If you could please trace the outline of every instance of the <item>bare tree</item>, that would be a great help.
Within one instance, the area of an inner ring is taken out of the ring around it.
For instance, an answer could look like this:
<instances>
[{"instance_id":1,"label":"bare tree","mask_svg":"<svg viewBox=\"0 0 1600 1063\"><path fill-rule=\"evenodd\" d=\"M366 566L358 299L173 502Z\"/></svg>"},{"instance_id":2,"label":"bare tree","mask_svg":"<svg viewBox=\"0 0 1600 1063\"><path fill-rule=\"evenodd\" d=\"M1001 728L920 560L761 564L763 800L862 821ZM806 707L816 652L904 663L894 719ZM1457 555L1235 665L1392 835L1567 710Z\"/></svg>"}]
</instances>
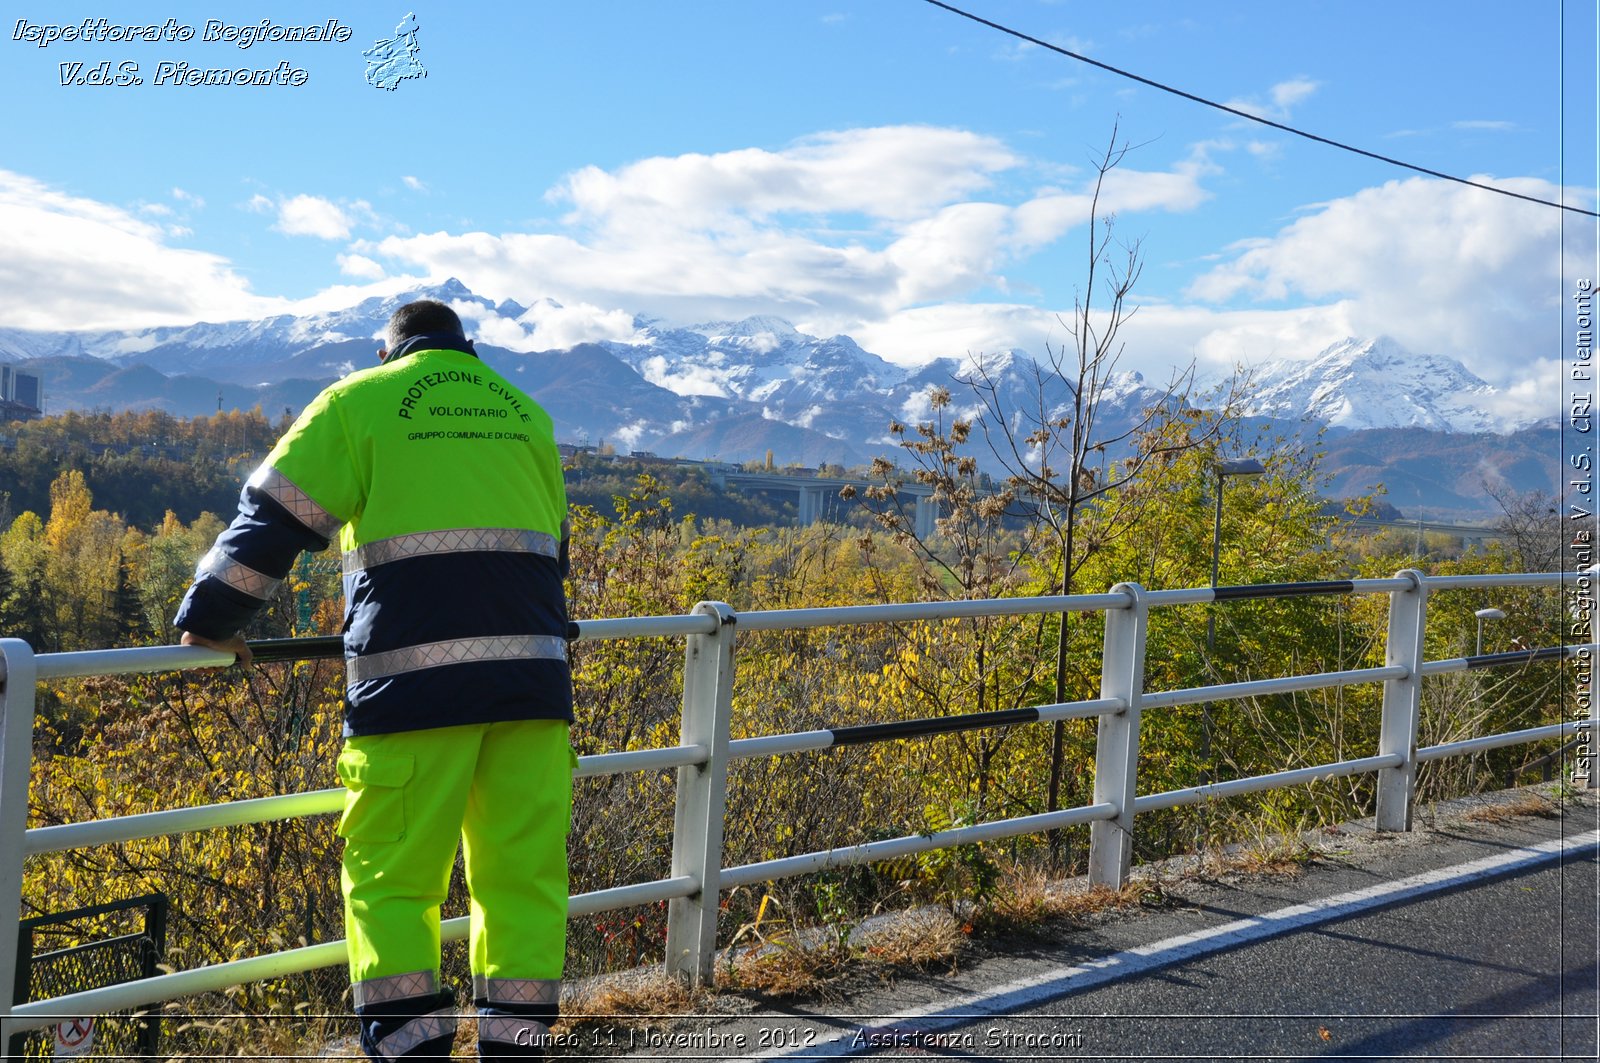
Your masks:
<instances>
[{"instance_id":1,"label":"bare tree","mask_svg":"<svg viewBox=\"0 0 1600 1063\"><path fill-rule=\"evenodd\" d=\"M1209 403L1221 416L1193 418L1189 403L1195 387L1195 363L1176 369L1158 395L1131 421L1106 427L1103 419L1123 378L1117 372L1126 350L1121 332L1137 311L1130 298L1143 269L1140 242L1118 240L1114 214L1101 211L1108 178L1132 149L1114 126L1107 147L1092 162L1095 174L1087 231L1087 271L1082 287L1076 290L1070 319L1059 318L1069 342L1046 348L1046 359L1034 362L1032 386L1019 402L1009 396L992 359L976 358L966 382L982 406L976 422L1007 476L1006 483L1059 572L1059 593L1072 594L1076 574L1097 548L1136 527L1148 494L1122 489L1182 451L1211 444L1232 415L1244 383L1238 374ZM1057 702L1068 700L1071 623L1063 613L1056 642L1054 696ZM1059 720L1053 730L1046 800L1048 811L1060 808L1065 725ZM1095 541L1083 542L1083 513L1090 504L1099 507Z\"/></svg>"},{"instance_id":2,"label":"bare tree","mask_svg":"<svg viewBox=\"0 0 1600 1063\"><path fill-rule=\"evenodd\" d=\"M1548 492L1537 490L1522 493L1503 485L1486 484L1485 489L1501 510L1502 516L1492 524L1503 536L1520 572L1547 572L1559 570L1565 545L1565 533L1556 498Z\"/></svg>"}]
</instances>

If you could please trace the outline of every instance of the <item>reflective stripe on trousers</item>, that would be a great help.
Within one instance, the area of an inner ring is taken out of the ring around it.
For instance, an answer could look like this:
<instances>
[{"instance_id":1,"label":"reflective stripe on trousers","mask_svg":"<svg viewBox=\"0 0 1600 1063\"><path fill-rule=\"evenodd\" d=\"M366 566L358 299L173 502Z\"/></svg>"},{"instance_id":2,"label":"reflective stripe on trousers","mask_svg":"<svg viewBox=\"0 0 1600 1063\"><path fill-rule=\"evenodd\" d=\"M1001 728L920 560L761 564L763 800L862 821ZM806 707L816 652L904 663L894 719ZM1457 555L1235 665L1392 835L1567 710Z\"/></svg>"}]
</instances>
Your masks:
<instances>
[{"instance_id":1,"label":"reflective stripe on trousers","mask_svg":"<svg viewBox=\"0 0 1600 1063\"><path fill-rule=\"evenodd\" d=\"M503 1045L522 1049L535 1048L544 1048L550 1037L550 1029L545 1023L527 1017L497 1015L493 1016L480 1016L477 1021L479 1045Z\"/></svg>"},{"instance_id":2,"label":"reflective stripe on trousers","mask_svg":"<svg viewBox=\"0 0 1600 1063\"><path fill-rule=\"evenodd\" d=\"M357 1011L376 1005L380 1005L399 1000L434 996L441 991L438 973L429 969L391 976L368 979L352 983L352 993L353 1005Z\"/></svg>"},{"instance_id":3,"label":"reflective stripe on trousers","mask_svg":"<svg viewBox=\"0 0 1600 1063\"><path fill-rule=\"evenodd\" d=\"M489 977L476 973L473 977L473 993L475 1001L494 1006L548 1006L558 1004L561 982L555 979L524 979Z\"/></svg>"}]
</instances>

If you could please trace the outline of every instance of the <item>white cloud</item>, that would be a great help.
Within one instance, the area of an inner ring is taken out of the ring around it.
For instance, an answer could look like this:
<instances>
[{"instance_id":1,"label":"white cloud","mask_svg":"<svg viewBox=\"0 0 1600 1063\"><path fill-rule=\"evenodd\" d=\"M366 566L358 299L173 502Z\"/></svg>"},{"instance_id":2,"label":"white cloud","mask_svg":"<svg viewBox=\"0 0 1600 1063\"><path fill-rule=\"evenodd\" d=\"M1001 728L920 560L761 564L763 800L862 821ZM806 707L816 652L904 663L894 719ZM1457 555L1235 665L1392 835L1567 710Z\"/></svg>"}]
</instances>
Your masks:
<instances>
[{"instance_id":1,"label":"white cloud","mask_svg":"<svg viewBox=\"0 0 1600 1063\"><path fill-rule=\"evenodd\" d=\"M1006 231L1010 210L998 204L964 203L944 208L933 216L910 224L884 255L897 281L894 294L897 302L908 304L959 296L981 286L996 269L1000 240Z\"/></svg>"},{"instance_id":2,"label":"white cloud","mask_svg":"<svg viewBox=\"0 0 1600 1063\"><path fill-rule=\"evenodd\" d=\"M431 282L445 279L405 274L394 274L379 280L358 284L331 285L305 298L286 303L283 309L274 312L305 315L346 309L368 298L386 298ZM380 332L373 335L375 339L382 339Z\"/></svg>"},{"instance_id":3,"label":"white cloud","mask_svg":"<svg viewBox=\"0 0 1600 1063\"><path fill-rule=\"evenodd\" d=\"M1019 62L1037 55L1054 60L1059 58L1032 41L1009 39L994 50L993 54L996 59L1005 62ZM1081 55L1095 51L1095 44L1092 40L1065 33L1046 34L1042 39L1058 48Z\"/></svg>"},{"instance_id":4,"label":"white cloud","mask_svg":"<svg viewBox=\"0 0 1600 1063\"><path fill-rule=\"evenodd\" d=\"M1359 333L1351 318L1352 304L1345 300L1332 303L1280 309L1241 309L1221 310L1207 306L1156 304L1143 306L1126 331L1130 348L1139 353L1141 364L1129 366L1150 374L1160 366L1185 366L1192 360L1202 377L1223 378L1239 367L1248 368L1272 361L1309 359L1334 342ZM1162 358L1153 364L1146 359L1149 352L1161 352Z\"/></svg>"},{"instance_id":5,"label":"white cloud","mask_svg":"<svg viewBox=\"0 0 1600 1063\"><path fill-rule=\"evenodd\" d=\"M49 329L69 328L88 329L132 327L267 315L282 311L285 300L260 298L248 292L248 284L221 256L166 245L170 233L118 207L73 195L23 175L0 169L0 282L12 295L3 324L11 327Z\"/></svg>"},{"instance_id":6,"label":"white cloud","mask_svg":"<svg viewBox=\"0 0 1600 1063\"><path fill-rule=\"evenodd\" d=\"M360 254L341 254L335 256L342 274L360 279L371 280L381 280L387 275L383 266L372 259Z\"/></svg>"},{"instance_id":7,"label":"white cloud","mask_svg":"<svg viewBox=\"0 0 1600 1063\"><path fill-rule=\"evenodd\" d=\"M631 344L641 342L632 314L620 309L606 310L592 304L561 305L549 300L540 300L517 320L532 329L533 339L539 349L547 350L567 348L583 342L613 341Z\"/></svg>"},{"instance_id":8,"label":"white cloud","mask_svg":"<svg viewBox=\"0 0 1600 1063\"><path fill-rule=\"evenodd\" d=\"M1421 177L1390 182L1320 206L1269 238L1247 247L1191 284L1189 295L1205 302L1225 305L1239 299L1343 304L1349 336L1390 335L1411 350L1454 356L1492 384L1521 379L1527 364L1560 342L1562 218L1557 210L1468 187ZM1576 276L1595 258L1593 227L1568 225L1565 237L1567 275ZM1560 200L1560 188L1534 178L1497 180L1474 179L1546 200ZM1568 191L1568 202L1591 202L1582 192Z\"/></svg>"},{"instance_id":9,"label":"white cloud","mask_svg":"<svg viewBox=\"0 0 1600 1063\"><path fill-rule=\"evenodd\" d=\"M765 219L781 213L801 214L858 212L875 219L908 220L990 186L992 174L1018 166L1022 160L993 138L960 130L918 126L897 126L816 134L778 152L752 148L712 155L691 154L642 160L612 173L589 166L570 176L551 198L573 204L573 221L616 227L642 218L674 220L675 225L736 225L740 219Z\"/></svg>"},{"instance_id":10,"label":"white cloud","mask_svg":"<svg viewBox=\"0 0 1600 1063\"><path fill-rule=\"evenodd\" d=\"M256 192L246 204L246 209L254 213L264 213L273 209L274 205L273 201L268 197Z\"/></svg>"},{"instance_id":11,"label":"white cloud","mask_svg":"<svg viewBox=\"0 0 1600 1063\"><path fill-rule=\"evenodd\" d=\"M1500 395L1487 404L1492 411L1510 421L1547 418L1557 414L1560 400L1559 382L1563 379L1563 367L1557 359L1536 359L1522 368L1525 376L1503 388Z\"/></svg>"},{"instance_id":12,"label":"white cloud","mask_svg":"<svg viewBox=\"0 0 1600 1063\"><path fill-rule=\"evenodd\" d=\"M414 191L423 192L427 192L427 185L420 179L411 175L403 175L401 179L405 186Z\"/></svg>"},{"instance_id":13,"label":"white cloud","mask_svg":"<svg viewBox=\"0 0 1600 1063\"><path fill-rule=\"evenodd\" d=\"M1499 120L1463 120L1451 122L1451 128L1459 130L1507 131L1512 131L1517 128L1514 122Z\"/></svg>"},{"instance_id":14,"label":"white cloud","mask_svg":"<svg viewBox=\"0 0 1600 1063\"><path fill-rule=\"evenodd\" d=\"M621 309L607 310L591 304L564 305L545 299L538 301L514 321L498 316L483 316L482 308L476 304L462 303L452 305L470 333L485 343L520 352L563 349L587 342L614 341L624 343L641 342L631 314Z\"/></svg>"},{"instance_id":15,"label":"white cloud","mask_svg":"<svg viewBox=\"0 0 1600 1063\"><path fill-rule=\"evenodd\" d=\"M1305 77L1298 77L1274 84L1267 92L1265 103L1259 96L1241 97L1226 101L1227 106L1249 114L1278 121L1287 121L1294 106L1308 98L1319 88L1320 83Z\"/></svg>"},{"instance_id":16,"label":"white cloud","mask_svg":"<svg viewBox=\"0 0 1600 1063\"><path fill-rule=\"evenodd\" d=\"M899 365L917 366L936 358L960 358L969 354L994 353L1017 347L1042 354L1045 342L1059 343L1063 330L1051 309L1021 304L981 303L947 303L934 306L907 308L878 321L864 323L851 334L864 347Z\"/></svg>"},{"instance_id":17,"label":"white cloud","mask_svg":"<svg viewBox=\"0 0 1600 1063\"><path fill-rule=\"evenodd\" d=\"M1275 108L1283 114L1287 114L1291 108L1314 93L1320 84L1305 77L1301 77L1273 85L1269 93Z\"/></svg>"},{"instance_id":18,"label":"white cloud","mask_svg":"<svg viewBox=\"0 0 1600 1063\"><path fill-rule=\"evenodd\" d=\"M1100 208L1103 216L1154 210L1183 211L1195 208L1210 197L1200 183L1201 177L1218 169L1206 159L1203 151L1198 150L1168 172L1135 170L1120 167L1107 174L1101 197ZM1010 214L1009 250L1020 254L1027 253L1057 241L1074 227L1087 223L1094 202L1089 191L1059 191L1049 190L1017 206Z\"/></svg>"},{"instance_id":19,"label":"white cloud","mask_svg":"<svg viewBox=\"0 0 1600 1063\"><path fill-rule=\"evenodd\" d=\"M300 193L278 203L278 219L274 228L288 235L305 235L328 239L343 239L349 237L353 223L345 209L327 199Z\"/></svg>"},{"instance_id":20,"label":"white cloud","mask_svg":"<svg viewBox=\"0 0 1600 1063\"><path fill-rule=\"evenodd\" d=\"M1165 381L1171 369L1194 362L1201 375L1214 379L1230 373L1237 363L1309 356L1349 332L1340 307L1316 307L1292 310L1221 310L1200 306L1176 306L1144 300L1121 334L1127 345L1117 371L1139 371L1152 381ZM1071 307L1047 307L1010 303L950 303L907 309L852 333L862 346L898 364L915 367L935 358L992 357L1015 348L1039 359L1068 347L1072 341L1064 323L1071 320Z\"/></svg>"},{"instance_id":21,"label":"white cloud","mask_svg":"<svg viewBox=\"0 0 1600 1063\"><path fill-rule=\"evenodd\" d=\"M650 430L654 427L646 420L640 420L630 424L616 429L615 441L625 449L633 449L637 447L645 432Z\"/></svg>"},{"instance_id":22,"label":"white cloud","mask_svg":"<svg viewBox=\"0 0 1600 1063\"><path fill-rule=\"evenodd\" d=\"M724 375L711 366L681 365L675 371L663 356L656 356L646 360L641 367L641 374L646 381L687 396L730 397L730 391L723 385Z\"/></svg>"},{"instance_id":23,"label":"white cloud","mask_svg":"<svg viewBox=\"0 0 1600 1063\"><path fill-rule=\"evenodd\" d=\"M999 177L1034 173L1036 168L995 139L959 130L904 126L819 134L777 152L762 149L647 159L609 172L590 167L572 174L550 196L571 206L562 231L502 234L441 232L391 237L361 250L401 261L433 276L458 276L475 290L548 295L566 304L620 307L678 321L777 314L832 332L847 331L925 301L963 298L988 285L1005 286L1004 268L1058 239L1089 215L1083 174L1051 173L1076 185L1030 193L997 188ZM1189 209L1206 198L1200 182L1209 167L1198 154L1168 172L1120 171L1108 182L1104 205L1127 212Z\"/></svg>"}]
</instances>

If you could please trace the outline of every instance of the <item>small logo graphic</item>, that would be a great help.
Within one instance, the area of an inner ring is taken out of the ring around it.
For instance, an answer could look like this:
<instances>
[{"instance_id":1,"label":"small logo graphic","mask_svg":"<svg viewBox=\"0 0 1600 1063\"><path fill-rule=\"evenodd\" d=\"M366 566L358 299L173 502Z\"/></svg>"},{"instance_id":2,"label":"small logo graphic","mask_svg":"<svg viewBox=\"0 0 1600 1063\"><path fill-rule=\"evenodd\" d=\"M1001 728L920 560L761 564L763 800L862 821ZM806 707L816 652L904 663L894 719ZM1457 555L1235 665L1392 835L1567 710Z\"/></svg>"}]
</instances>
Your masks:
<instances>
[{"instance_id":1,"label":"small logo graphic","mask_svg":"<svg viewBox=\"0 0 1600 1063\"><path fill-rule=\"evenodd\" d=\"M398 25L393 38L376 41L373 47L361 53L367 58L366 82L376 88L394 91L402 80L427 77L427 72L419 60L418 23L414 13L408 13Z\"/></svg>"}]
</instances>

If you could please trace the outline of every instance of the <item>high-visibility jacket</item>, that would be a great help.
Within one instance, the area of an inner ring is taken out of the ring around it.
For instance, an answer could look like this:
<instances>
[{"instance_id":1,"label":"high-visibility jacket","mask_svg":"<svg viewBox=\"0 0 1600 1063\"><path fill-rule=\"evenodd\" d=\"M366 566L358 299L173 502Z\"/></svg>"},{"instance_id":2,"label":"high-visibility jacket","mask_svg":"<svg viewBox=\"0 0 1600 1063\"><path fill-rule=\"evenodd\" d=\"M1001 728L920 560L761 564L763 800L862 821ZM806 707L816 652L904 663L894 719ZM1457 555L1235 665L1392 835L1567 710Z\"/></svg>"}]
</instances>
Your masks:
<instances>
[{"instance_id":1,"label":"high-visibility jacket","mask_svg":"<svg viewBox=\"0 0 1600 1063\"><path fill-rule=\"evenodd\" d=\"M431 338L428 344L336 382L317 397L277 444L241 492L238 515L202 561L174 623L181 629L220 640L238 632L268 599L302 550L324 550L336 534L344 555L346 692L345 735L360 735L519 719L572 719L571 684L565 649L566 498L550 418L532 399L476 358L469 343Z\"/></svg>"}]
</instances>

